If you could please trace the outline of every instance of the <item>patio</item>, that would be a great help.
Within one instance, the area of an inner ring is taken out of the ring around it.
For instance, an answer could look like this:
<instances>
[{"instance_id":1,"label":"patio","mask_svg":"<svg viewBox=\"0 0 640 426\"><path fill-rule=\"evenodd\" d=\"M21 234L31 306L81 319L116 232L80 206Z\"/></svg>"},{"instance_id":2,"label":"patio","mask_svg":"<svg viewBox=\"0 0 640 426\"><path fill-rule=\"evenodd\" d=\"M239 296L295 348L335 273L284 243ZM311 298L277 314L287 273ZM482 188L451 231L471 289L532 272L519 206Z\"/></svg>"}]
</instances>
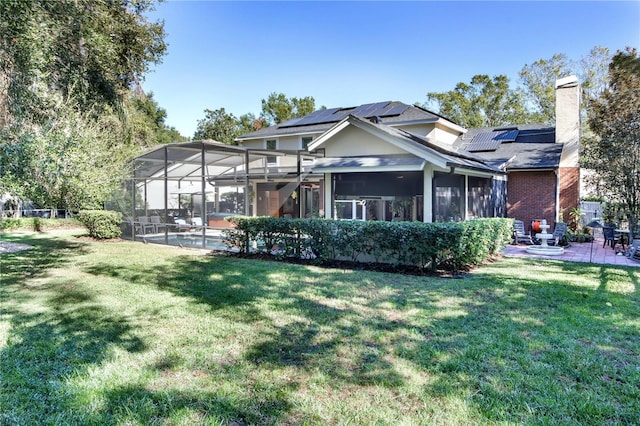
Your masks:
<instances>
[{"instance_id":1,"label":"patio","mask_svg":"<svg viewBox=\"0 0 640 426\"><path fill-rule=\"evenodd\" d=\"M528 245L524 244L515 245L511 244L506 246L504 253L504 257L525 257L580 262L591 262L595 264L608 264L640 267L640 262L628 258L622 254L616 255L615 251L609 246L603 247L604 239L600 234L594 241L592 250L592 243L573 243L565 249L563 255L539 255L526 252Z\"/></svg>"}]
</instances>

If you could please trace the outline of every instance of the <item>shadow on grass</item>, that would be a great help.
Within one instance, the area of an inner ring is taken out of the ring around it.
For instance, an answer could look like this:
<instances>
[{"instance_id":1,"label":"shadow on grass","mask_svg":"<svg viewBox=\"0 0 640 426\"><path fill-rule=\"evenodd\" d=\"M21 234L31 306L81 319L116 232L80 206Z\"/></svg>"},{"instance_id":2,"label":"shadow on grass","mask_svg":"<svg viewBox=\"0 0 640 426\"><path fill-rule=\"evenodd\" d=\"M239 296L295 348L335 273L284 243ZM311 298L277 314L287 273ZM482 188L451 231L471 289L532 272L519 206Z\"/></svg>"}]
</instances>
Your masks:
<instances>
[{"instance_id":1,"label":"shadow on grass","mask_svg":"<svg viewBox=\"0 0 640 426\"><path fill-rule=\"evenodd\" d=\"M531 275L530 279L516 278L507 273L490 275L491 281L471 281L457 290L457 299L462 301L455 309L458 313L433 321L417 330L422 337L402 342L399 355L413 362L437 378L426 389L434 398L467 396L470 405L489 421L506 422L597 424L636 424L640 419L636 402L640 394L640 378L637 374L639 345L637 324L632 320L640 314L638 295L608 291L617 280L628 278L626 268L596 266L590 273L579 265L568 265L564 262L547 262L537 265L540 275ZM600 285L578 286L561 279L581 271L600 279ZM493 266L492 270L508 268L509 264ZM548 275L557 277L546 280L538 279Z\"/></svg>"},{"instance_id":2,"label":"shadow on grass","mask_svg":"<svg viewBox=\"0 0 640 426\"><path fill-rule=\"evenodd\" d=\"M332 386L353 389L359 387L409 388L412 376L398 371L395 360L400 359L411 365L414 371L430 378L414 398L423 402L458 398L486 421L522 423L638 423L635 407L640 391L637 355L640 351L635 320L640 314L637 290L631 295L609 291L613 282L627 276L637 289L637 275L622 268L603 268L549 261L531 266L539 269L521 279L513 270L524 266L521 261L498 262L461 280L414 277L401 279L391 274L339 271L269 262L218 257L183 257L153 270L140 266L91 265L84 269L90 274L121 279L134 285L164 290L209 307L211 314L247 324L265 323L262 338L246 346L242 358L253 366L278 372L283 368L297 369L302 375L325 374L332 379ZM17 318L15 340L2 353L3 359L18 359L9 372L26 390L12 401L23 401L29 392L49 396L35 406L35 416L66 409L59 385L67 364L87 368L104 360L113 345L131 351L143 350L143 344L131 339L130 326L125 319L92 308L91 296L79 290L54 295L50 301L59 308L59 316ZM213 392L155 391L138 385L104 390L105 405L91 421L97 423L171 421L179 424L182 415L197 419L237 419L253 423L276 423L296 409L290 398L296 388L278 388L272 394L259 389L234 398ZM40 341L65 363L49 366L47 358L31 360L27 341ZM576 285L566 280L580 280L586 273L597 285ZM154 367L159 371L173 368L170 360ZM33 384L19 376L25 371L36 379ZM38 378L39 368L52 380ZM77 359L67 353L80 352ZM264 388L268 383L253 383ZM37 368L29 371L32 362Z\"/></svg>"},{"instance_id":3,"label":"shadow on grass","mask_svg":"<svg viewBox=\"0 0 640 426\"><path fill-rule=\"evenodd\" d=\"M524 267L520 261L497 262L489 267L489 275L471 274L463 280L412 277L401 281L392 274L355 273L268 262L212 257L185 259L170 268L155 271L109 270L107 266L92 267L91 273L116 276L157 287L208 305L214 314L251 324L257 321L271 322L264 339L251 345L244 354L245 359L262 369L295 368L306 371L322 371L341 385L404 387L412 379L398 372L393 362L394 358L404 359L432 379L423 389L434 400L459 397L488 421L527 422L637 422L634 406L640 384L635 371L640 344L637 340L638 328L628 321L630 313L639 313L637 291L632 295L610 292L611 285L625 277L637 287L637 272L624 268L543 260L531 266L541 271L520 279L513 269ZM276 324L265 315L259 305L266 300L274 305L284 318ZM598 285L578 285L567 280L581 280L586 273L599 281ZM338 308L330 304L361 297L361 302ZM385 309L397 312L402 317L392 321L384 314ZM420 311L419 319L402 313L412 309ZM383 291L387 292L383 298L372 296Z\"/></svg>"},{"instance_id":4,"label":"shadow on grass","mask_svg":"<svg viewBox=\"0 0 640 426\"><path fill-rule=\"evenodd\" d=\"M77 289L80 283L67 283L49 297L49 305L54 309L39 313L25 314L11 308L5 308L3 313L11 316L11 331L6 345L0 353L2 397L0 396L2 411L0 423L37 424L42 421L49 422L51 414L69 412L69 394L66 388L66 381L74 375L81 374L109 357L113 348L121 348L131 352L139 352L145 349L143 342L133 334L130 326L125 318L115 316L94 302L91 295Z\"/></svg>"}]
</instances>

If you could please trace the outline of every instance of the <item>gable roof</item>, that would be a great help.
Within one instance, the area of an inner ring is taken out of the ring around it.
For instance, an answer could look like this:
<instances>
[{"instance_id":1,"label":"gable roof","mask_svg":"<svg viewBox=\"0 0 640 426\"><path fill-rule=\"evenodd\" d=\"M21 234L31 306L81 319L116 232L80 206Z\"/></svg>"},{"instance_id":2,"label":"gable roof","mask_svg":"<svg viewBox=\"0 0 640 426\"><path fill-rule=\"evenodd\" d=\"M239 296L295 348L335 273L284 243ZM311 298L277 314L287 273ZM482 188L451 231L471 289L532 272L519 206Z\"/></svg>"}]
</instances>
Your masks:
<instances>
[{"instance_id":1,"label":"gable roof","mask_svg":"<svg viewBox=\"0 0 640 426\"><path fill-rule=\"evenodd\" d=\"M311 143L308 147L310 151L317 150L335 135L348 126L353 125L374 135L418 158L431 162L442 168L455 167L491 173L502 173L505 172L495 165L486 163L482 158L471 153L464 153L456 152L444 146L432 142L426 138L401 129L378 123L355 116L349 115ZM317 165L312 169L333 168L348 164L359 164L363 166L368 164L380 166L384 163L381 156L362 156L356 157L327 159L316 161ZM400 156L389 165L397 166ZM425 166L422 162L421 168Z\"/></svg>"},{"instance_id":2,"label":"gable roof","mask_svg":"<svg viewBox=\"0 0 640 426\"><path fill-rule=\"evenodd\" d=\"M555 141L555 128L539 124L531 124L506 127L494 127L470 129L467 133L456 140L452 147L458 152L472 153L492 165L497 166L504 164L507 170L540 169L553 169L559 166L563 145Z\"/></svg>"},{"instance_id":3,"label":"gable roof","mask_svg":"<svg viewBox=\"0 0 640 426\"><path fill-rule=\"evenodd\" d=\"M306 116L292 119L282 123L257 130L253 132L239 136L236 140L240 141L250 139L275 137L300 134L323 133L350 115L367 119L377 117L381 123L391 126L395 126L416 123L431 123L440 122L461 132L466 130L443 116L415 105L409 105L396 101L385 101L344 108L343 107L317 110Z\"/></svg>"}]
</instances>

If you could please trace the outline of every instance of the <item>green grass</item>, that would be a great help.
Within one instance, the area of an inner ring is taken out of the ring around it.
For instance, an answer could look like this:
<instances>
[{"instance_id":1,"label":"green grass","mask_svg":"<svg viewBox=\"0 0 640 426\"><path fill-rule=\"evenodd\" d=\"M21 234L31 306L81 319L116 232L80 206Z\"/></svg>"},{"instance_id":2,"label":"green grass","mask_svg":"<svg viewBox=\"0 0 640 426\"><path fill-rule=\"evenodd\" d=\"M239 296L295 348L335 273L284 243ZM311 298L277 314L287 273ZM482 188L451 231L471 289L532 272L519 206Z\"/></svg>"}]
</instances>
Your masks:
<instances>
[{"instance_id":1,"label":"green grass","mask_svg":"<svg viewBox=\"0 0 640 426\"><path fill-rule=\"evenodd\" d=\"M340 270L206 255L183 249L126 242L93 243L60 232L3 234L2 240L35 245L32 250L0 255L0 424L237 424L387 424L391 425L442 424L640 424L640 268L633 268L524 259L503 259L458 278L417 277L360 271Z\"/></svg>"}]
</instances>

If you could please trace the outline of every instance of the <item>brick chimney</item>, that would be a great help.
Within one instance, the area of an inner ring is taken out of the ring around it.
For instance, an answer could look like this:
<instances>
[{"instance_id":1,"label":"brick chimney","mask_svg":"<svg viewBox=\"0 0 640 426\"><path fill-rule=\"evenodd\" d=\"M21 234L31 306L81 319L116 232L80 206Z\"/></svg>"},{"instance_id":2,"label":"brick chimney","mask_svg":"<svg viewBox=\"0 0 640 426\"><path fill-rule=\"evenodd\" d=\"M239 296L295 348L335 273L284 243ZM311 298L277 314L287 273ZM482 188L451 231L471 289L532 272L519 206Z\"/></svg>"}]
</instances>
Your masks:
<instances>
[{"instance_id":1,"label":"brick chimney","mask_svg":"<svg viewBox=\"0 0 640 426\"><path fill-rule=\"evenodd\" d=\"M580 144L580 100L581 88L576 76L570 76L556 80L556 143L564 144L558 172L558 208L563 212L564 220L568 220L568 210L579 207L580 187L579 148Z\"/></svg>"}]
</instances>

